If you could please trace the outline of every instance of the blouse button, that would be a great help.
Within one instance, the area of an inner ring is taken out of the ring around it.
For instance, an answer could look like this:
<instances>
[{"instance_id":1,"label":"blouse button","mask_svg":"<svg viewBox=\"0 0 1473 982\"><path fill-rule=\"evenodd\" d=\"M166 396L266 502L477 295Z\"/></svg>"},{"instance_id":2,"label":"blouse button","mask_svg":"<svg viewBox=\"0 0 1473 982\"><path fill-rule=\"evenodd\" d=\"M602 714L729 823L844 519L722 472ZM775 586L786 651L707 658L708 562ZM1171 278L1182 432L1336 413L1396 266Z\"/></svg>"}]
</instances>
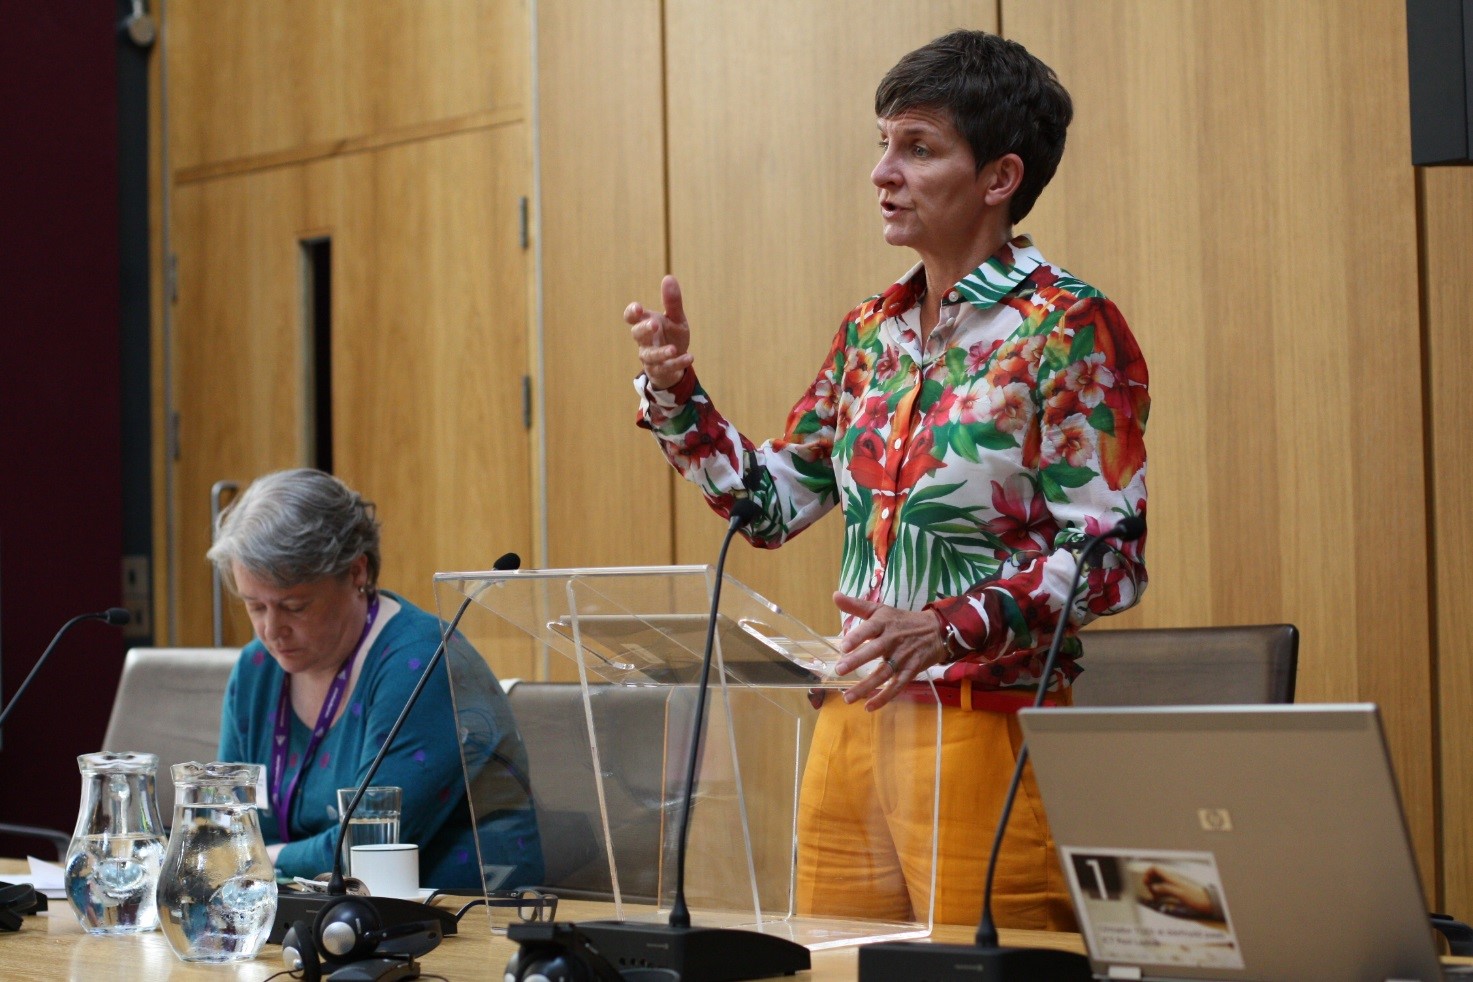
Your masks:
<instances>
[{"instance_id":1,"label":"blouse button","mask_svg":"<svg viewBox=\"0 0 1473 982\"><path fill-rule=\"evenodd\" d=\"M897 438L893 444L893 448L899 450L902 446L903 441L901 438Z\"/></svg>"},{"instance_id":2,"label":"blouse button","mask_svg":"<svg viewBox=\"0 0 1473 982\"><path fill-rule=\"evenodd\" d=\"M881 515L882 519L889 519L891 514L891 510L889 507L885 507L882 511Z\"/></svg>"},{"instance_id":3,"label":"blouse button","mask_svg":"<svg viewBox=\"0 0 1473 982\"><path fill-rule=\"evenodd\" d=\"M960 296L957 291L953 290L947 294L947 301L953 303L959 302Z\"/></svg>"}]
</instances>

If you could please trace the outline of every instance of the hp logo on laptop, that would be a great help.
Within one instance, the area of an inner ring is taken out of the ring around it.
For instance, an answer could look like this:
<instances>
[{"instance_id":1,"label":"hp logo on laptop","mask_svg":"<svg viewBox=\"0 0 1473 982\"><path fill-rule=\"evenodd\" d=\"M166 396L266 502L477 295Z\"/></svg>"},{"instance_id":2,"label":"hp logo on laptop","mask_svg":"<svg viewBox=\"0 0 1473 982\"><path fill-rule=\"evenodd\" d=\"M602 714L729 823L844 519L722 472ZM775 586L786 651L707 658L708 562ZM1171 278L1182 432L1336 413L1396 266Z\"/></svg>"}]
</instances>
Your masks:
<instances>
[{"instance_id":1,"label":"hp logo on laptop","mask_svg":"<svg viewBox=\"0 0 1473 982\"><path fill-rule=\"evenodd\" d=\"M1233 828L1230 814L1227 809L1219 808L1203 808L1198 810L1199 824L1204 831L1211 832L1230 832Z\"/></svg>"}]
</instances>

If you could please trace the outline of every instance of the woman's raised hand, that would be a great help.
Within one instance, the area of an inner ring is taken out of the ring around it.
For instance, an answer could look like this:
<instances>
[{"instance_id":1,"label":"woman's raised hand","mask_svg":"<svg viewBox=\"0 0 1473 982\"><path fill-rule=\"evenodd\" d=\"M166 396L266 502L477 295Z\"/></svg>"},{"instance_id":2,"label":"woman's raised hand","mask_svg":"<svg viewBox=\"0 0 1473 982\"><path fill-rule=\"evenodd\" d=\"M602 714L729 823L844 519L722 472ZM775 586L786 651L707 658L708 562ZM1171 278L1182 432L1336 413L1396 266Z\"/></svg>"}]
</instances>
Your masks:
<instances>
[{"instance_id":1,"label":"woman's raised hand","mask_svg":"<svg viewBox=\"0 0 1473 982\"><path fill-rule=\"evenodd\" d=\"M694 361L688 351L690 335L689 326L685 316L680 286L674 275L666 275L661 282L663 313L650 312L637 301L626 306L624 318L631 327L631 336L639 348L639 357L652 388L665 390L675 385Z\"/></svg>"}]
</instances>

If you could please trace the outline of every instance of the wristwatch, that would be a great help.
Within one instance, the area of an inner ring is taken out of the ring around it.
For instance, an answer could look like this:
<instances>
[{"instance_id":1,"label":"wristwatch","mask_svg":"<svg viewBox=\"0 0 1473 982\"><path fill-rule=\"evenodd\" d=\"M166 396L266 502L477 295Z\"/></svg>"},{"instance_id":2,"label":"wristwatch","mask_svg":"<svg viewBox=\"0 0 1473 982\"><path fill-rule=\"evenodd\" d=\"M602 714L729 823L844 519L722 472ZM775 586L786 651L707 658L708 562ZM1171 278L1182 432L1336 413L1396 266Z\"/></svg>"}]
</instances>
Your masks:
<instances>
[{"instance_id":1,"label":"wristwatch","mask_svg":"<svg viewBox=\"0 0 1473 982\"><path fill-rule=\"evenodd\" d=\"M941 642L944 653L944 663L949 664L966 657L972 653L964 644L956 627L938 613L937 617L941 625Z\"/></svg>"}]
</instances>

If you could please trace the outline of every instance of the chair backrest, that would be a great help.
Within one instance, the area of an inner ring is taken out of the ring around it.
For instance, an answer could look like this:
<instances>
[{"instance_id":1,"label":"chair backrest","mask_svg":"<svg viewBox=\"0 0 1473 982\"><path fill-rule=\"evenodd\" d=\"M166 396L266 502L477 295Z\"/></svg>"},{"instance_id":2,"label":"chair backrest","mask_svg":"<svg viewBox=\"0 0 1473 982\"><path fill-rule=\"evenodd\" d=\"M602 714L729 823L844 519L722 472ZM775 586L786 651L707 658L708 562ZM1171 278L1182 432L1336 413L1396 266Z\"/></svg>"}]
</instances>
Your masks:
<instances>
[{"instance_id":1,"label":"chair backrest","mask_svg":"<svg viewBox=\"0 0 1473 982\"><path fill-rule=\"evenodd\" d=\"M592 702L610 831L623 899L654 901L660 889L662 826L676 804L674 790L684 779L667 773L666 759L684 761L692 700L673 694L692 687L636 687L596 685ZM614 894L603 842L601 814L580 684L520 681L509 686L508 699L528 753L531 785L545 862L545 885L571 896L610 900Z\"/></svg>"},{"instance_id":2,"label":"chair backrest","mask_svg":"<svg viewBox=\"0 0 1473 982\"><path fill-rule=\"evenodd\" d=\"M1186 705L1286 703L1293 702L1297 664L1298 630L1290 624L1253 626L1082 631L1083 656L1079 663L1083 671L1074 683L1073 702L1081 706Z\"/></svg>"},{"instance_id":3,"label":"chair backrest","mask_svg":"<svg viewBox=\"0 0 1473 982\"><path fill-rule=\"evenodd\" d=\"M213 648L133 648L127 654L121 680L117 690L103 744L105 750L148 752L159 756L157 795L162 819L167 826L171 823L174 792L170 769L175 764L192 760L207 762L215 759L218 749L223 699L229 676L239 656L239 649Z\"/></svg>"}]
</instances>

